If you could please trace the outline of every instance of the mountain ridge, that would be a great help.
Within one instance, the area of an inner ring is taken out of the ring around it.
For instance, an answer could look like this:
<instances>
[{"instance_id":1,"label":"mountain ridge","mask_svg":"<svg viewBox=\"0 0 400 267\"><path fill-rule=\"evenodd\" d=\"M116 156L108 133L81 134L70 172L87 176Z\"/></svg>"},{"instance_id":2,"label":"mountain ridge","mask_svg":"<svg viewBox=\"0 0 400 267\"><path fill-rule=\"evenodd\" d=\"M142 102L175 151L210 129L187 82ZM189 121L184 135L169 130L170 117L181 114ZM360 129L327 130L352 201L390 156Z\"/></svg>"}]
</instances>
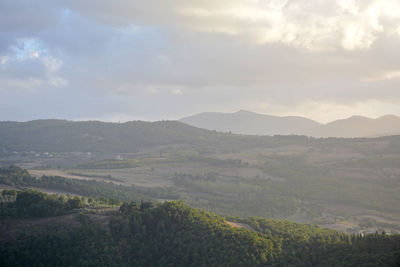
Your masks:
<instances>
[{"instance_id":1,"label":"mountain ridge","mask_svg":"<svg viewBox=\"0 0 400 267\"><path fill-rule=\"evenodd\" d=\"M224 132L231 132L239 134L262 135L273 135L278 134L285 135L289 135L293 134L298 135L307 129L319 126L318 122L303 117L293 116L280 117L276 116L260 114L243 110L233 113L224 113L210 112L202 113L188 117L183 118L178 121L197 127ZM268 125L268 127L261 128L260 125Z\"/></svg>"},{"instance_id":2,"label":"mountain ridge","mask_svg":"<svg viewBox=\"0 0 400 267\"><path fill-rule=\"evenodd\" d=\"M315 137L342 137L346 138L367 137L375 137L400 134L400 117L395 115L389 114L384 115L377 118L372 118L356 115L343 119L339 119L325 124L300 116L274 116L266 114L260 114L244 110L240 110L232 113L204 112L180 119L181 122L200 128L225 132L230 132L239 134L260 135L305 135Z\"/></svg>"},{"instance_id":3,"label":"mountain ridge","mask_svg":"<svg viewBox=\"0 0 400 267\"><path fill-rule=\"evenodd\" d=\"M392 135L396 135L400 134L400 117L391 114L387 114L376 118L371 118L363 116L352 116L348 118L337 120L309 130L306 134L316 137L343 137L347 138L362 137L375 137Z\"/></svg>"}]
</instances>

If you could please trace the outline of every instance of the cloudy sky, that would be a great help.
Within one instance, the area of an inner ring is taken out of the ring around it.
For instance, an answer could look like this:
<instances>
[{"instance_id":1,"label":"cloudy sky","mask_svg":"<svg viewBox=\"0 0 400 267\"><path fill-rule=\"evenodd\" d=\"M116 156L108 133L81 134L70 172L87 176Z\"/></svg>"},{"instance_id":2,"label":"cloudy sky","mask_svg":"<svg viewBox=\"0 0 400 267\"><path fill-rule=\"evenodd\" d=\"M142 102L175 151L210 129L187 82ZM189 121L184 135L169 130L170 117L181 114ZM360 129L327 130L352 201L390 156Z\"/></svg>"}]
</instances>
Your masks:
<instances>
[{"instance_id":1,"label":"cloudy sky","mask_svg":"<svg viewBox=\"0 0 400 267\"><path fill-rule=\"evenodd\" d=\"M128 0L71 0L67 1L47 0L0 0L0 120L15 120L22 121L41 118L92 119L111 121L175 119L203 111L233 112L242 109L276 115L300 115L324 122L357 114L373 117L389 114L400 115L400 0L392 0L148 0L144 1Z\"/></svg>"}]
</instances>

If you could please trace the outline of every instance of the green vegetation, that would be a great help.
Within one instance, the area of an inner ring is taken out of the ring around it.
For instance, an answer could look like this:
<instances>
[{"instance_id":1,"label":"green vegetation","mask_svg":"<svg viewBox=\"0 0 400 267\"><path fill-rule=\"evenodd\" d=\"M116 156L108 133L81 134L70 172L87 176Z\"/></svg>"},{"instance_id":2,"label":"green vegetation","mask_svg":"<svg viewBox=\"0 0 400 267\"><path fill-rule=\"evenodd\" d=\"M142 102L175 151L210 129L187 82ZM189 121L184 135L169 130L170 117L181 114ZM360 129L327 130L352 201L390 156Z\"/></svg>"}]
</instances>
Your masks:
<instances>
[{"instance_id":1,"label":"green vegetation","mask_svg":"<svg viewBox=\"0 0 400 267\"><path fill-rule=\"evenodd\" d=\"M213 158L201 156L197 154L194 155L187 151L183 152L179 148L171 154L166 153L161 156L163 157L148 157L144 158L124 159L113 159L97 161L77 165L77 169L112 169L136 168L139 167L148 166L152 164L163 163L163 164L170 163L185 162L189 162L203 164L210 164L216 166L241 166L242 164L241 159L229 159L221 160Z\"/></svg>"},{"instance_id":2,"label":"green vegetation","mask_svg":"<svg viewBox=\"0 0 400 267\"><path fill-rule=\"evenodd\" d=\"M151 123L141 121L122 123L107 123L95 121L83 122L77 122L58 120L38 120L24 123L18 122L0 122L0 147L7 151L70 152L104 152L111 153L136 152L143 148L163 145L180 144L204 145L209 146L215 145L221 142L237 142L226 134L218 133L192 127L176 121L164 121Z\"/></svg>"},{"instance_id":3,"label":"green vegetation","mask_svg":"<svg viewBox=\"0 0 400 267\"><path fill-rule=\"evenodd\" d=\"M27 235L23 234L13 240L3 240L4 245L0 247L0 266L51 266L55 265L80 266L283 266L397 266L400 262L400 235L375 234L364 236L346 234L306 224L298 224L282 221L266 220L261 218L235 219L252 225L257 231L251 231L232 227L227 224L225 218L206 211L191 208L180 201L155 205L149 202L124 203L120 209L120 215L108 215L108 225L96 224L96 217L80 213L75 218L81 225L67 228L56 227L51 231Z\"/></svg>"},{"instance_id":4,"label":"green vegetation","mask_svg":"<svg viewBox=\"0 0 400 267\"><path fill-rule=\"evenodd\" d=\"M84 196L92 196L98 198L103 198L127 200L150 199L152 198L145 195L139 190L132 186L129 187L115 184L110 182L95 181L91 180L90 181L69 179L57 176L43 176L39 178L32 177L27 171L15 166L11 166L6 168L0 168L0 184L3 184L20 188L27 187L31 187L40 188L48 190L53 190ZM157 194L156 189L153 194Z\"/></svg>"},{"instance_id":5,"label":"green vegetation","mask_svg":"<svg viewBox=\"0 0 400 267\"><path fill-rule=\"evenodd\" d=\"M8 199L8 201L0 204L0 217L24 218L25 217L44 217L55 216L65 214L73 210L81 208L86 204L86 200L77 196L73 197L66 197L62 195L51 195L32 190L21 191L11 190L2 191L2 198ZM10 194L15 197L15 202L9 199Z\"/></svg>"},{"instance_id":6,"label":"green vegetation","mask_svg":"<svg viewBox=\"0 0 400 267\"><path fill-rule=\"evenodd\" d=\"M216 167L210 164L204 166L202 170L213 170L213 172L200 172L196 170L192 171L189 167L171 175L173 183L180 193L180 198L194 207L204 208L222 214L241 216L260 216L270 218L286 218L290 216L296 216L301 221L317 222L323 224L334 224L338 220L352 217L356 222L361 219L354 219L354 215L368 214L382 218L376 225L387 229L398 230L398 223L385 223L384 217L400 222L400 196L397 191L400 185L399 166L400 162L398 156L389 154L384 157L373 154L358 156L359 158L351 160L344 160L332 156L330 151L324 153L308 151L300 153L259 155L255 157L260 163L250 166L244 164L226 167L220 164ZM323 156L330 160L323 161ZM323 213L330 215L325 217ZM316 163L312 161L321 161Z\"/></svg>"},{"instance_id":7,"label":"green vegetation","mask_svg":"<svg viewBox=\"0 0 400 267\"><path fill-rule=\"evenodd\" d=\"M393 136L377 138L333 138L319 139L302 136L248 136L213 132L195 128L176 122L167 121L152 123L143 122L115 123L89 122L73 122L53 120L43 120L23 123L9 122L0 123L0 166L7 166L12 163L35 169L50 169L47 176L37 179L21 173L12 177L1 177L0 182L15 188L33 187L85 196L101 197L134 201L141 199L181 199L191 206L208 210L219 214L245 217L252 216L316 223L320 225L353 233L384 231L392 233L400 230L400 196L398 192L400 185L400 136ZM56 173L74 173L91 181L82 181L53 177L52 170ZM364 221L369 217L376 221Z\"/></svg>"},{"instance_id":8,"label":"green vegetation","mask_svg":"<svg viewBox=\"0 0 400 267\"><path fill-rule=\"evenodd\" d=\"M173 177L173 181L176 187L180 188L180 198L183 199L191 205L196 207L203 208L222 214L229 214L239 216L262 216L272 218L276 218L288 216L296 212L296 208L301 207L301 201L291 196L279 194L280 192L276 191L277 182L259 179L245 180L238 177L227 177L219 175L216 173L194 174L176 173Z\"/></svg>"},{"instance_id":9,"label":"green vegetation","mask_svg":"<svg viewBox=\"0 0 400 267\"><path fill-rule=\"evenodd\" d=\"M108 231L96 223L90 220L85 215L76 217L82 224L80 227L67 229L61 226L55 225L50 233L33 234L28 232L19 236L17 240L6 241L4 245L0 246L0 265L3 266L123 266L125 263L119 260L117 247L112 240Z\"/></svg>"}]
</instances>

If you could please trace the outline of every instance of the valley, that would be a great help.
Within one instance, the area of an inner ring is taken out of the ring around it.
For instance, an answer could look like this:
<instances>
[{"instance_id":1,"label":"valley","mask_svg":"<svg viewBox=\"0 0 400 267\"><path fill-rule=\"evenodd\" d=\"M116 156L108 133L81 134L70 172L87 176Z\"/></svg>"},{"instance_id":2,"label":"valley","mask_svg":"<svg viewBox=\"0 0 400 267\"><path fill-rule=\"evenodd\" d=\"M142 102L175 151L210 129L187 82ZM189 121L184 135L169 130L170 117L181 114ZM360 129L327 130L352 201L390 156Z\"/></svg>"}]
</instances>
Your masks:
<instances>
[{"instance_id":1,"label":"valley","mask_svg":"<svg viewBox=\"0 0 400 267\"><path fill-rule=\"evenodd\" d=\"M1 165L15 164L28 169L32 176L60 176L70 179L108 183L129 187L133 186L144 194L156 199L183 200L194 207L203 208L220 214L245 217L250 216L261 216L265 218L287 219L299 222L313 223L330 228L350 232L380 231L395 232L400 230L400 136L364 139L352 139L334 138L320 139L298 136L257 137L209 132L187 126L180 126L182 139L164 144L161 136L145 146L129 151L114 148L109 153L96 150L104 144L92 144L93 151L57 152L62 144L54 145L47 151L22 151L4 152L0 158ZM192 133L201 133L200 140ZM192 138L203 141L194 144ZM103 140L107 143L107 136L102 136ZM136 137L129 143L138 142Z\"/></svg>"}]
</instances>

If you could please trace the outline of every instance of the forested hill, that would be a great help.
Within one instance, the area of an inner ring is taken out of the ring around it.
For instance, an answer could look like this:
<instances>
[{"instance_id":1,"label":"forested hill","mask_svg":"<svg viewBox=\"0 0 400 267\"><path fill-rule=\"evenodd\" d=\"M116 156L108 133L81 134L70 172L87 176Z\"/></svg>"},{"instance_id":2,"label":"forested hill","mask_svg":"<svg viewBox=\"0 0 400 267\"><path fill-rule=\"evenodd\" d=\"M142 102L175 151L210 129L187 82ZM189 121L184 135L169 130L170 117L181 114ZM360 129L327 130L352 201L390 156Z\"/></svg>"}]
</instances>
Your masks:
<instances>
[{"instance_id":1,"label":"forested hill","mask_svg":"<svg viewBox=\"0 0 400 267\"><path fill-rule=\"evenodd\" d=\"M264 219L260 217L241 218L233 217L226 218L204 210L192 208L180 201L169 201L162 204L145 200L141 192L127 188L111 186L107 189L103 183L91 183L84 181L70 183L60 177L43 177L37 180L20 168L13 166L7 168L0 168L0 183L19 188L34 186L38 188L55 189L83 195L79 196L47 194L30 189L18 190L3 190L0 195L0 266L400 266L400 236L396 234L389 235L384 233L361 235L348 234L333 230L329 230L312 224L300 224L287 221ZM247 225L250 230L232 227L233 222L240 223L235 226Z\"/></svg>"},{"instance_id":2,"label":"forested hill","mask_svg":"<svg viewBox=\"0 0 400 267\"><path fill-rule=\"evenodd\" d=\"M362 143L368 144L372 142L394 143L394 147L398 147L400 136L394 136L366 139L339 139L335 138L317 139L304 136L257 136L223 133L196 128L177 121L167 121L151 122L135 121L123 123L111 123L96 121L78 121L80 122L61 120L37 120L26 122L0 122L0 153L31 151L40 152L95 152L118 153L135 153L142 149L164 146L183 145L222 151L227 150L273 146L297 145L336 146L357 147Z\"/></svg>"},{"instance_id":3,"label":"forested hill","mask_svg":"<svg viewBox=\"0 0 400 267\"><path fill-rule=\"evenodd\" d=\"M135 121L123 123L110 123L95 121L85 121L77 122L61 120L37 120L26 122L0 122L0 146L3 150L18 151L35 151L68 152L79 151L84 152L88 151L97 152L133 152L139 148L175 144L201 144L206 142L211 143L217 142L221 137L226 135L192 127L176 121L167 121L151 122Z\"/></svg>"},{"instance_id":4,"label":"forested hill","mask_svg":"<svg viewBox=\"0 0 400 267\"><path fill-rule=\"evenodd\" d=\"M400 257L400 239L398 235L372 234L365 237L345 234L311 225L251 218L246 221L258 230L256 231L234 228L227 224L225 218L205 211L191 208L181 202L167 202L161 205L143 203L123 203L118 214L108 216L108 225L97 225L93 215L89 216L81 213L75 218L81 223L81 227L62 228L62 219L53 226L51 231L21 236L0 247L0 266L6 266L398 266Z\"/></svg>"},{"instance_id":5,"label":"forested hill","mask_svg":"<svg viewBox=\"0 0 400 267\"><path fill-rule=\"evenodd\" d=\"M217 132L198 128L176 121L160 121L154 122L134 121L123 123L114 123L95 121L38 120L26 122L0 122L0 152L28 152L32 151L39 152L94 152L117 153L135 153L143 149L149 149L162 146L187 146L217 150L226 150L239 149L269 145L277 145L291 143L300 144L309 141L309 138L302 136L280 137L241 135Z\"/></svg>"}]
</instances>

